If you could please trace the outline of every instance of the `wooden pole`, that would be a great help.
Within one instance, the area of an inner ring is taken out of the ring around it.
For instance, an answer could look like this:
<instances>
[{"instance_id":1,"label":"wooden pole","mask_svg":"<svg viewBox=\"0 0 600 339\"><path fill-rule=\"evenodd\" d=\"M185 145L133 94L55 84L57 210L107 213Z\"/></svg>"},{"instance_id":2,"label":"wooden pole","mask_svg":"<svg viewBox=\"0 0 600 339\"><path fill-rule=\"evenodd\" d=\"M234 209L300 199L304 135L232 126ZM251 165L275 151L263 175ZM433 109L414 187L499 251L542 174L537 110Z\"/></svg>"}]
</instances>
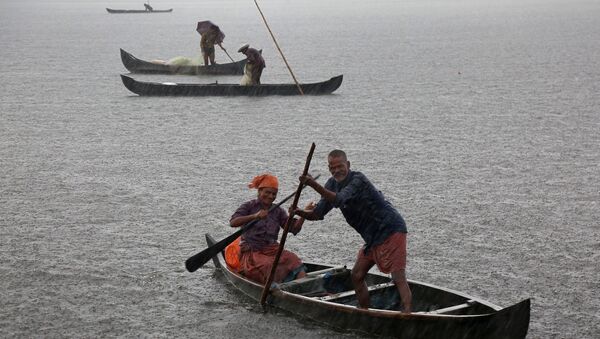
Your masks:
<instances>
[{"instance_id":1,"label":"wooden pole","mask_svg":"<svg viewBox=\"0 0 600 339\"><path fill-rule=\"evenodd\" d=\"M301 95L304 95L303 91L296 78L288 63L273 34L267 22L265 17L262 12L257 2L257 0L253 0L266 26L275 44L285 63L293 79L294 80Z\"/></svg>"},{"instance_id":2,"label":"wooden pole","mask_svg":"<svg viewBox=\"0 0 600 339\"><path fill-rule=\"evenodd\" d=\"M219 45L220 47L223 51L235 65L236 62L234 60L223 47ZM240 67L242 71L242 74L244 70L243 69L243 68Z\"/></svg>"},{"instance_id":3,"label":"wooden pole","mask_svg":"<svg viewBox=\"0 0 600 339\"><path fill-rule=\"evenodd\" d=\"M278 263L279 260L284 247L288 231L291 224L294 220L294 216L290 214L287 220L285 225L277 252L272 265L270 274L267 280L263 289L260 302L263 307L266 303L266 299L269 293L271 284L272 284ZM304 169L303 176L307 175L310 164L315 147L313 142L306 160ZM297 206L301 192L304 186L302 183L300 183L295 194L293 202L291 206L291 210L295 210Z\"/></svg>"},{"instance_id":4,"label":"wooden pole","mask_svg":"<svg viewBox=\"0 0 600 339\"><path fill-rule=\"evenodd\" d=\"M219 45L220 47L223 51L229 58L234 64L235 62L234 60L223 47Z\"/></svg>"}]
</instances>

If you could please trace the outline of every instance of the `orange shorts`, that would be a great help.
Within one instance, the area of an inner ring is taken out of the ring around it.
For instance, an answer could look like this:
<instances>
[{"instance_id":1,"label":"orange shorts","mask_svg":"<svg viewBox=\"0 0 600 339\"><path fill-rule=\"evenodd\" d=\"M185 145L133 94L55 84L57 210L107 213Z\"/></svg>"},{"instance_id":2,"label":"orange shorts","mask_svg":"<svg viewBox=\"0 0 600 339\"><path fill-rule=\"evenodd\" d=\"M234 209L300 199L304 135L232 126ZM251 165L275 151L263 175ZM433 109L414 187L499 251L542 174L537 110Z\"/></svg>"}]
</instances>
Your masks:
<instances>
[{"instance_id":1,"label":"orange shorts","mask_svg":"<svg viewBox=\"0 0 600 339\"><path fill-rule=\"evenodd\" d=\"M357 258L357 263L360 261L366 261L370 264L376 264L380 271L386 274L400 270L404 270L406 267L406 252L407 234L405 233L395 232L382 243L371 248L365 256L364 251L364 247L359 250Z\"/></svg>"}]
</instances>

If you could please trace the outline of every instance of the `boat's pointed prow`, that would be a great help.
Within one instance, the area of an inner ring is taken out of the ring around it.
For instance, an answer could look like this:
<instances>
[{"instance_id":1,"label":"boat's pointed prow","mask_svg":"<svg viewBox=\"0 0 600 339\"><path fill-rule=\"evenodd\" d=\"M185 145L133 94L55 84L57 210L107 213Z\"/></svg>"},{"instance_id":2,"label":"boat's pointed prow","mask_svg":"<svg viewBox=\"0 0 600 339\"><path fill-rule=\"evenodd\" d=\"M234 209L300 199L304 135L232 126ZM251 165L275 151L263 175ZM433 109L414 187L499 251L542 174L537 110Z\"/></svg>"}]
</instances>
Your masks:
<instances>
[{"instance_id":1,"label":"boat's pointed prow","mask_svg":"<svg viewBox=\"0 0 600 339\"><path fill-rule=\"evenodd\" d=\"M529 326L530 318L531 299L526 299L518 303L510 306L509 306L498 311L498 323L504 325L504 331L508 336L505 338L526 338Z\"/></svg>"},{"instance_id":2,"label":"boat's pointed prow","mask_svg":"<svg viewBox=\"0 0 600 339\"><path fill-rule=\"evenodd\" d=\"M329 93L332 93L338 89L341 85L343 81L343 75L341 75L331 78L331 88L330 86L331 92Z\"/></svg>"},{"instance_id":3,"label":"boat's pointed prow","mask_svg":"<svg viewBox=\"0 0 600 339\"><path fill-rule=\"evenodd\" d=\"M120 74L120 76L122 80L123 83L127 89L134 93L139 94L135 89L136 80L132 78L123 74Z\"/></svg>"}]
</instances>

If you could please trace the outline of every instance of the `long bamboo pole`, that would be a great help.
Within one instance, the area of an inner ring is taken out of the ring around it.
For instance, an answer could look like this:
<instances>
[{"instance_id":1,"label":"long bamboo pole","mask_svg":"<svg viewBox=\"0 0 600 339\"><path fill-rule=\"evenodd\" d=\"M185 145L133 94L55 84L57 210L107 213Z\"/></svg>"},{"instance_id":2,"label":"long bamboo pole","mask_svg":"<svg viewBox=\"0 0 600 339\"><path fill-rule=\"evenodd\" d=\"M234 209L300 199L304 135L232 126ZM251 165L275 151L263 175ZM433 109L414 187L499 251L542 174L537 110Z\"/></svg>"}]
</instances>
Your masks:
<instances>
[{"instance_id":1,"label":"long bamboo pole","mask_svg":"<svg viewBox=\"0 0 600 339\"><path fill-rule=\"evenodd\" d=\"M256 0L254 0L254 2L267 28L272 38L288 69L293 79L294 80L301 95L304 95L304 93L294 74L285 57L276 39L267 22L265 17L262 12Z\"/></svg>"}]
</instances>

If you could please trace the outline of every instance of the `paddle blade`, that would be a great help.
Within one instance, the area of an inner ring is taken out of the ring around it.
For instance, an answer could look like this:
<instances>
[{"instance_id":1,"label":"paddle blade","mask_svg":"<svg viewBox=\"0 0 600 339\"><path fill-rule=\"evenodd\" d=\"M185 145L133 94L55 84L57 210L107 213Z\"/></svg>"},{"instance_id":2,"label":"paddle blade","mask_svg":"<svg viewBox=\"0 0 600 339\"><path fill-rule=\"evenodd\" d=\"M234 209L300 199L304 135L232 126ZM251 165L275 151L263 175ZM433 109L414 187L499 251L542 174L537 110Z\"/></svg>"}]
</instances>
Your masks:
<instances>
[{"instance_id":1,"label":"paddle blade","mask_svg":"<svg viewBox=\"0 0 600 339\"><path fill-rule=\"evenodd\" d=\"M194 272L201 267L207 262L217 255L242 234L243 230L242 228L231 235L211 246L193 256L189 258L185 261L185 265L186 269L190 272Z\"/></svg>"}]
</instances>

